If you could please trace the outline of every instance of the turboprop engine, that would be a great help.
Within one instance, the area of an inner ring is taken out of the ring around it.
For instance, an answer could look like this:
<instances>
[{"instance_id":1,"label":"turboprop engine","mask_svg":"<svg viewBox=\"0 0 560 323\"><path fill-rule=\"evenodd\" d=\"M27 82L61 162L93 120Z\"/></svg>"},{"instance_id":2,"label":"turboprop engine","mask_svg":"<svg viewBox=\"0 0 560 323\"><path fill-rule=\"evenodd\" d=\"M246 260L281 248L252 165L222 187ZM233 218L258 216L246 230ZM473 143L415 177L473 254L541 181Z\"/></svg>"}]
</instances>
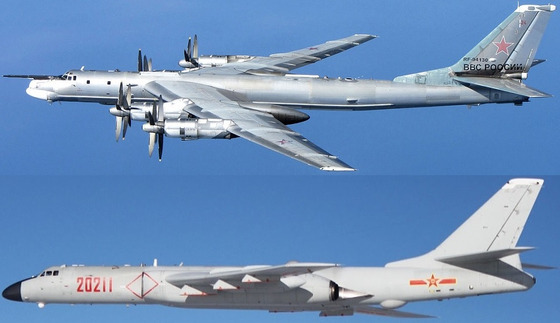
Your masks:
<instances>
[{"instance_id":1,"label":"turboprop engine","mask_svg":"<svg viewBox=\"0 0 560 323\"><path fill-rule=\"evenodd\" d=\"M186 120L165 120L164 127L165 134L169 137L179 138L183 140L210 139L230 139L236 137L226 130L226 129L234 124L231 120L215 119L188 119Z\"/></svg>"}]
</instances>

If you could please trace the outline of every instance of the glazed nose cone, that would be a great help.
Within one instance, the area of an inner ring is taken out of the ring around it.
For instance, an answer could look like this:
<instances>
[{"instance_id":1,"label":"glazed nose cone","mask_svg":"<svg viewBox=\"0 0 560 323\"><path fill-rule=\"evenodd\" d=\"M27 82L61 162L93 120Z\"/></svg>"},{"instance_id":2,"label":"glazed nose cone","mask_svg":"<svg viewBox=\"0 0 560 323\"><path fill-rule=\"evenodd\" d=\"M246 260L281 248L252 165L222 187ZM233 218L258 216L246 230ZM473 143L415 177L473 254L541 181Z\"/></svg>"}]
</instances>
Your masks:
<instances>
[{"instance_id":1,"label":"glazed nose cone","mask_svg":"<svg viewBox=\"0 0 560 323\"><path fill-rule=\"evenodd\" d=\"M8 286L4 291L3 290L2 296L7 299L9 300L22 302L21 291L21 281Z\"/></svg>"}]
</instances>

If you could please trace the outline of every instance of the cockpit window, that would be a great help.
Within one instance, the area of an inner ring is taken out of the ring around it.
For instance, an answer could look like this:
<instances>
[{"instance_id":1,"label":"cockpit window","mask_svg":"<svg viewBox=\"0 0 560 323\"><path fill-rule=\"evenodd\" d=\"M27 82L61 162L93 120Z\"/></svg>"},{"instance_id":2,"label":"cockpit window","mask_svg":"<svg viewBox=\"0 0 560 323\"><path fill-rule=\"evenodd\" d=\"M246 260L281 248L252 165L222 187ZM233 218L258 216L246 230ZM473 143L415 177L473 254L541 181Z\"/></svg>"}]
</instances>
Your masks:
<instances>
[{"instance_id":1,"label":"cockpit window","mask_svg":"<svg viewBox=\"0 0 560 323\"><path fill-rule=\"evenodd\" d=\"M66 72L66 73L58 77L63 80L67 80L71 81L73 80L75 81L77 77L75 75L71 75L74 74L70 72Z\"/></svg>"},{"instance_id":2,"label":"cockpit window","mask_svg":"<svg viewBox=\"0 0 560 323\"><path fill-rule=\"evenodd\" d=\"M39 275L38 275L39 277L50 276L57 276L59 275L59 271L57 270L53 271L49 270L45 271L44 271Z\"/></svg>"}]
</instances>

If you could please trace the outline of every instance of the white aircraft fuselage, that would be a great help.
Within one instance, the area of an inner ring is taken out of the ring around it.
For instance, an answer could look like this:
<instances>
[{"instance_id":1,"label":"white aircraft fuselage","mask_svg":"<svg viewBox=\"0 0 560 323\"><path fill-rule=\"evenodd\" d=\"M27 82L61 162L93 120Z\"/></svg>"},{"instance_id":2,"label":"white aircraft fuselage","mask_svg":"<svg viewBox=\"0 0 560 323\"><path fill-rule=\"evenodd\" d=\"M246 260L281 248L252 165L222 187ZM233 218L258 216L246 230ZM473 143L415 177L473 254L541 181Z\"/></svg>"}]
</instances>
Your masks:
<instances>
[{"instance_id":1,"label":"white aircraft fuselage","mask_svg":"<svg viewBox=\"0 0 560 323\"><path fill-rule=\"evenodd\" d=\"M288 276L279 280L240 283L231 287L212 286L198 294L170 283L175 274L226 272L245 269L240 267L114 266L107 267L85 266L60 266L47 268L40 276L19 282L20 301L42 304L55 303L84 304L157 304L178 307L195 308L242 309L256 309L274 311L322 311L334 306L349 305L379 305L391 309L399 307L408 302L463 297L486 294L523 291L532 287L536 280L530 275L518 270L507 273L507 268L488 267L484 273L445 266L438 268L397 268L339 267L334 265L324 264L328 268L296 276ZM508 279L498 278L507 274Z\"/></svg>"},{"instance_id":2,"label":"white aircraft fuselage","mask_svg":"<svg viewBox=\"0 0 560 323\"><path fill-rule=\"evenodd\" d=\"M322 316L351 315L355 312L400 317L427 317L423 315L394 310L412 301L435 300L529 290L535 283L534 277L523 270L519 254L533 248L518 247L517 242L543 184L543 179L511 179L455 231L433 250L417 257L391 262L382 267L344 267L328 263L305 263L291 262L280 266L210 267L158 266L155 260L153 266L66 266L50 267L37 276L12 284L3 291L3 297L15 301L36 303L41 307L50 303L89 304L157 304L187 308L254 309L276 312L319 311Z\"/></svg>"}]
</instances>

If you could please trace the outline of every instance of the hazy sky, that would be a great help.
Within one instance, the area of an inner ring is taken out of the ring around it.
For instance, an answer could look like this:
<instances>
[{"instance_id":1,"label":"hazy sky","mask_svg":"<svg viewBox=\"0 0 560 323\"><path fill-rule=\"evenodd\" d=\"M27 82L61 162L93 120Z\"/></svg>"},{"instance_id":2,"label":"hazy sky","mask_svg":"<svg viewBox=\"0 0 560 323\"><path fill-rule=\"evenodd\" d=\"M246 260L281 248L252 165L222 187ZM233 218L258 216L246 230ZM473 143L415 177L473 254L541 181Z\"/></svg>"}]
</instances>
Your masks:
<instances>
[{"instance_id":1,"label":"hazy sky","mask_svg":"<svg viewBox=\"0 0 560 323\"><path fill-rule=\"evenodd\" d=\"M546 182L519 244L539 248L522 255L525 262L558 266L560 190L560 158L558 81L558 14L554 12L536 57L549 60L532 69L526 84L557 96L533 100L519 108L511 104L471 107L465 106L361 112L310 111L311 120L292 127L314 142L359 170L351 174L325 173L241 139L185 142L166 139L163 163L147 156L148 137L137 121L128 132L125 142L114 143L114 118L103 105L78 103L49 104L26 95L27 80L0 79L4 100L0 104L4 121L0 130L0 203L2 209L0 289L55 264L129 264L150 263L157 257L160 264L226 265L281 264L291 260L333 262L354 266L381 266L388 262L421 254L436 246L511 177L543 177ZM189 35L198 34L201 54L239 54L262 55L293 50L358 33L378 34L380 38L295 72L321 75L380 79L452 65L515 9L515 1L424 2L412 1L254 1L232 2L208 1L98 1L91 3L56 1L37 3L7 0L0 12L0 74L60 74L74 68L135 70L138 47L153 58L155 69L176 69ZM185 310L156 306L81 306L51 305L40 311L34 304L19 304L1 299L0 312L7 322L116 321L157 322L197 321L295 322L326 321L315 313L277 314L247 311ZM438 316L445 321L550 321L560 316L556 300L560 282L556 271L532 271L538 282L530 292L407 305L403 310ZM395 319L359 315L335 320L343 322L399 321Z\"/></svg>"}]
</instances>

